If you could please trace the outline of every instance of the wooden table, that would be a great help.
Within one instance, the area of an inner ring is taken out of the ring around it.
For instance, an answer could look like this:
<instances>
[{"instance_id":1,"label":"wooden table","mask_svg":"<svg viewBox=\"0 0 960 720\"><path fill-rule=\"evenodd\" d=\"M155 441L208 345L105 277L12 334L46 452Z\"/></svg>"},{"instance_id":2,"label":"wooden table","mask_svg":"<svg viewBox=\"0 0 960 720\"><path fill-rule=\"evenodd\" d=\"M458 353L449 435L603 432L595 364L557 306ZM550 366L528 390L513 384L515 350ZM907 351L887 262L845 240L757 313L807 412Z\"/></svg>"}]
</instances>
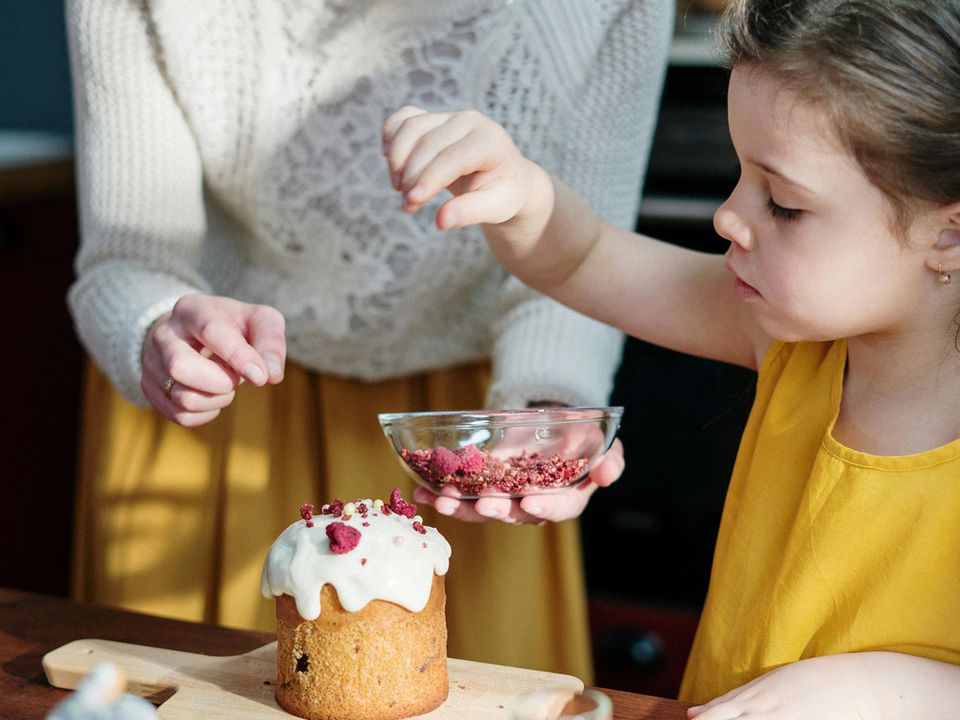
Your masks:
<instances>
[{"instance_id":1,"label":"wooden table","mask_svg":"<svg viewBox=\"0 0 960 720\"><path fill-rule=\"evenodd\" d=\"M231 655L242 654L272 641L275 637L266 633L231 629L218 626L165 619L47 596L0 588L0 718L15 718L19 720L42 720L47 712L68 693L51 687L46 681L41 661L44 654L73 640L84 638L98 638L214 655ZM685 720L685 705L677 701L618 691L604 690L614 701L614 720Z\"/></svg>"}]
</instances>

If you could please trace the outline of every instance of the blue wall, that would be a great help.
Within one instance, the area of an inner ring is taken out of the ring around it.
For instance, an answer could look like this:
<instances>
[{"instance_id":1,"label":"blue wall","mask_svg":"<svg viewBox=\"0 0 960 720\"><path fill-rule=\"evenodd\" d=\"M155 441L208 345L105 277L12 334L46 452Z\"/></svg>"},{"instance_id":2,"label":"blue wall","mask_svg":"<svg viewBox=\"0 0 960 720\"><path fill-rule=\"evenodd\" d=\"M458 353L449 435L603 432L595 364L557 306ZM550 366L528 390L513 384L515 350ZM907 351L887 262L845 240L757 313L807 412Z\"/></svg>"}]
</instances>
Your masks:
<instances>
[{"instance_id":1,"label":"blue wall","mask_svg":"<svg viewBox=\"0 0 960 720\"><path fill-rule=\"evenodd\" d=\"M0 129L31 129L70 132L72 125L72 114L67 46L65 33L63 0L0 0Z\"/></svg>"}]
</instances>

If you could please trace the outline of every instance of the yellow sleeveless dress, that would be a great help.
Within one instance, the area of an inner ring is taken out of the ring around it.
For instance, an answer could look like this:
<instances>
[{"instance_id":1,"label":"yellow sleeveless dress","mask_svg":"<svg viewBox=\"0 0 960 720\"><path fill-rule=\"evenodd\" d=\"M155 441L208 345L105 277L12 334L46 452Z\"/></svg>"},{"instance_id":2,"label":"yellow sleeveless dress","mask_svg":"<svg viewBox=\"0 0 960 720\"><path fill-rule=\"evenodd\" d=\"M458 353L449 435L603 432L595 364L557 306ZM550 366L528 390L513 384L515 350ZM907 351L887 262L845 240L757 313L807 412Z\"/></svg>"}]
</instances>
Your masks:
<instances>
[{"instance_id":1,"label":"yellow sleeveless dress","mask_svg":"<svg viewBox=\"0 0 960 720\"><path fill-rule=\"evenodd\" d=\"M158 615L270 631L275 628L274 603L260 596L260 573L269 545L288 524L298 519L300 504L361 497L388 498L391 488L400 486L408 498L413 488L379 427L377 412L481 407L490 371L481 363L376 384L311 373L289 363L283 383L269 388L240 387L234 403L212 423L188 430L125 402L90 362L86 383L76 515L73 588L77 598ZM420 505L426 523L437 526L453 546L451 568L446 579L450 657L570 673L591 683L592 667L578 524L574 521L537 527L466 523L439 516Z\"/></svg>"},{"instance_id":2,"label":"yellow sleeveless dress","mask_svg":"<svg viewBox=\"0 0 960 720\"><path fill-rule=\"evenodd\" d=\"M836 442L831 432L839 410L846 359L846 343L773 344L760 369L756 398L731 479L718 538L709 591L681 689L681 699L702 704L774 668L805 658L848 652L886 650L960 664L960 440L915 455L882 457L855 451Z\"/></svg>"}]
</instances>

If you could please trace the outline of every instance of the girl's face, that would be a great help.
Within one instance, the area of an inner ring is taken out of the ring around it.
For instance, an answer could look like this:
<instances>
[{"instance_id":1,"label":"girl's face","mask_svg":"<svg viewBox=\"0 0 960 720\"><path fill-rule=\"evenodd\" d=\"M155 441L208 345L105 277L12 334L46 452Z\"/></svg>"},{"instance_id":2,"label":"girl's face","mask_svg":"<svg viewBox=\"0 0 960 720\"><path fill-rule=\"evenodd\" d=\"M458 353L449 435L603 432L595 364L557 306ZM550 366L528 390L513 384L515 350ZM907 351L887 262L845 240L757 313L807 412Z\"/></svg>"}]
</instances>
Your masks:
<instances>
[{"instance_id":1,"label":"girl's face","mask_svg":"<svg viewBox=\"0 0 960 720\"><path fill-rule=\"evenodd\" d=\"M728 97L729 130L742 168L738 185L713 217L716 231L731 242L725 262L735 277L737 293L750 304L761 327L771 337L786 341L835 339L875 333L884 334L907 330L922 306L919 299L933 283L924 262L924 246L916 239L930 236L929 217L913 222L907 239L899 237L892 226L893 213L887 198L868 180L853 157L842 146L821 112L788 92L779 90L774 80L754 68L737 68L732 72Z\"/></svg>"}]
</instances>

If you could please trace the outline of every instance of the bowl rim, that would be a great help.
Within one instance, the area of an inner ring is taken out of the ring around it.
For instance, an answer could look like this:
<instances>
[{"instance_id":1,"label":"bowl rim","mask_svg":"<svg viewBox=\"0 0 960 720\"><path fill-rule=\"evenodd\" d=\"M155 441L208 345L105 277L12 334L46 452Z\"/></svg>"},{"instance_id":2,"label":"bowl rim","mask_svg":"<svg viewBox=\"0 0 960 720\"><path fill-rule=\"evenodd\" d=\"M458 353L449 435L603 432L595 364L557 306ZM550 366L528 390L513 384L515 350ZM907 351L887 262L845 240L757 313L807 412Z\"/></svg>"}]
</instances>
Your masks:
<instances>
[{"instance_id":1,"label":"bowl rim","mask_svg":"<svg viewBox=\"0 0 960 720\"><path fill-rule=\"evenodd\" d=\"M417 424L417 429L423 430L447 428L541 425L546 422L558 425L608 419L620 421L623 413L623 406L550 406L512 409L492 409L382 413L378 413L378 419L384 431L407 420L423 420L436 419L436 424ZM563 417L549 417L554 413ZM572 413L581 415L574 417L568 417ZM457 422L449 422L456 417Z\"/></svg>"}]
</instances>

